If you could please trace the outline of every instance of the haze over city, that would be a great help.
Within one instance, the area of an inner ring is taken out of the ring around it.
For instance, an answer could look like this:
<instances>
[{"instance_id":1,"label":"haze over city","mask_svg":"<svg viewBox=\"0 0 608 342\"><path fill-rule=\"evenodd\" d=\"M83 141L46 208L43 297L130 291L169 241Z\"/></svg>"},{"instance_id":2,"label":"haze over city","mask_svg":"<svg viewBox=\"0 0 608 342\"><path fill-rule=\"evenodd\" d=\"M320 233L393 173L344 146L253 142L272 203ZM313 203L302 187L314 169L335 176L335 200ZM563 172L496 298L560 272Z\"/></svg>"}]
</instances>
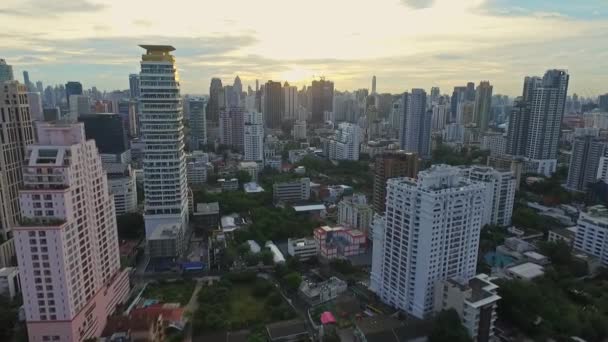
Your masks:
<instances>
[{"instance_id":1,"label":"haze over city","mask_svg":"<svg viewBox=\"0 0 608 342\"><path fill-rule=\"evenodd\" d=\"M550 68L567 68L572 76L570 90L584 96L597 96L608 81L608 7L603 0L578 1L430 0L378 0L371 2L355 2L347 0L321 0L299 1L270 0L261 2L238 0L203 3L199 1L173 1L167 6L151 4L144 1L86 0L25 1L5 0L0 5L0 27L3 57L14 63L16 74L26 69L47 84L62 84L67 79L79 79L85 86L108 90L128 88L123 75L137 72L138 42L169 43L175 46L183 93L207 94L211 76L231 81L238 73L245 85L253 85L255 79L285 81L300 86L310 83L313 77L326 76L335 81L337 90L347 90L368 87L371 74L378 76L378 92L400 93L412 87L448 89L470 79L489 79L495 86L494 93L517 95L521 92L521 77Z\"/></svg>"}]
</instances>

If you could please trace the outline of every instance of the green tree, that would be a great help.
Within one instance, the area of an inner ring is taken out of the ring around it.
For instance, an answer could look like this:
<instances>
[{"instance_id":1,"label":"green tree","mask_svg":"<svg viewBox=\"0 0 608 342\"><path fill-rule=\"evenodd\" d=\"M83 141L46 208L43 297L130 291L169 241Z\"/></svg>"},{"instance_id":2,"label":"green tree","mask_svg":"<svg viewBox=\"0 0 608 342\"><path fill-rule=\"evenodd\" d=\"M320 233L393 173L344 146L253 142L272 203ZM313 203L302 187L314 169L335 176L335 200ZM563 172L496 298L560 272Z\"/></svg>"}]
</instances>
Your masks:
<instances>
[{"instance_id":1,"label":"green tree","mask_svg":"<svg viewBox=\"0 0 608 342\"><path fill-rule=\"evenodd\" d=\"M459 316L455 310L451 309L451 310L442 311L435 317L431 334L430 333L428 342L473 342L467 331L461 323Z\"/></svg>"},{"instance_id":2,"label":"green tree","mask_svg":"<svg viewBox=\"0 0 608 342\"><path fill-rule=\"evenodd\" d=\"M302 283L302 278L300 274L296 272L291 272L289 273L283 277L283 281L286 287L289 291L295 291L299 288L301 281Z\"/></svg>"},{"instance_id":3,"label":"green tree","mask_svg":"<svg viewBox=\"0 0 608 342\"><path fill-rule=\"evenodd\" d=\"M133 240L138 240L142 239L145 235L145 225L143 215L139 213L127 213L117 217L117 221L118 235L120 239Z\"/></svg>"},{"instance_id":4,"label":"green tree","mask_svg":"<svg viewBox=\"0 0 608 342\"><path fill-rule=\"evenodd\" d=\"M236 177L234 178L237 178L240 185L247 183L252 181L252 178L249 172L243 170L239 170L236 174Z\"/></svg>"}]
</instances>

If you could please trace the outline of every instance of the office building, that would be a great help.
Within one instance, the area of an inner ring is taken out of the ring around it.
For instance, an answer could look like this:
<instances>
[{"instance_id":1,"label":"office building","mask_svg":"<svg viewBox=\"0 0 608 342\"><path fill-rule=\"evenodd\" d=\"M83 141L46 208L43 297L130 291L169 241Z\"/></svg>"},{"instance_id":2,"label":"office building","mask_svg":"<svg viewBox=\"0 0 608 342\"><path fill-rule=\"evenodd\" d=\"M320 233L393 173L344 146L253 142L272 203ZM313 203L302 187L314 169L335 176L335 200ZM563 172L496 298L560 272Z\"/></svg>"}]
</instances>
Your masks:
<instances>
[{"instance_id":1,"label":"office building","mask_svg":"<svg viewBox=\"0 0 608 342\"><path fill-rule=\"evenodd\" d=\"M339 224L357 229L363 232L368 237L368 231L372 221L373 215L372 207L368 204L365 195L358 194L356 195L350 196L343 198L343 200L338 203L338 222Z\"/></svg>"},{"instance_id":2,"label":"office building","mask_svg":"<svg viewBox=\"0 0 608 342\"><path fill-rule=\"evenodd\" d=\"M206 129L208 142L215 142L219 137L219 115L220 111L225 105L224 92L222 82L219 78L212 78L211 80L209 92L209 98L206 107Z\"/></svg>"},{"instance_id":3,"label":"office building","mask_svg":"<svg viewBox=\"0 0 608 342\"><path fill-rule=\"evenodd\" d=\"M489 122L492 111L492 96L493 86L487 81L481 81L477 87L475 93L475 107L474 114L476 126L482 133L486 131L488 127Z\"/></svg>"},{"instance_id":4,"label":"office building","mask_svg":"<svg viewBox=\"0 0 608 342\"><path fill-rule=\"evenodd\" d=\"M482 221L482 225L489 224L504 226L509 226L511 223L512 214L514 206L514 202L517 179L510 170L501 171L488 166L473 166L464 168L461 175L471 180L486 184L486 210Z\"/></svg>"},{"instance_id":5,"label":"office building","mask_svg":"<svg viewBox=\"0 0 608 342\"><path fill-rule=\"evenodd\" d=\"M140 78L140 106L141 138L145 145L143 165L145 174L144 183L145 198L144 215L146 230L146 237L151 237L157 227L165 225L179 226L182 230L186 228L188 217L188 206L186 164L184 146L183 119L178 75L174 57L170 52L175 50L172 46L156 45L141 45L147 52L142 56ZM184 234L180 231L173 235L178 238ZM181 242L177 242L175 246L182 247Z\"/></svg>"},{"instance_id":6,"label":"office building","mask_svg":"<svg viewBox=\"0 0 608 342\"><path fill-rule=\"evenodd\" d=\"M330 138L327 143L328 149L327 154L330 160L350 160L355 161L359 160L360 141L360 129L358 125L345 122L339 124L334 137Z\"/></svg>"},{"instance_id":7,"label":"office building","mask_svg":"<svg viewBox=\"0 0 608 342\"><path fill-rule=\"evenodd\" d=\"M449 106L446 104L440 104L434 103L432 106L432 118L431 129L433 132L440 131L444 129L447 123L449 116Z\"/></svg>"},{"instance_id":8,"label":"office building","mask_svg":"<svg viewBox=\"0 0 608 342\"><path fill-rule=\"evenodd\" d=\"M187 157L187 174L188 186L192 187L195 186L200 186L206 183L207 179L207 171L209 160L208 154L201 151L195 151Z\"/></svg>"},{"instance_id":9,"label":"office building","mask_svg":"<svg viewBox=\"0 0 608 342\"><path fill-rule=\"evenodd\" d=\"M376 82L377 80L375 74L372 78L372 94L376 94L377 89L376 88Z\"/></svg>"},{"instance_id":10,"label":"office building","mask_svg":"<svg viewBox=\"0 0 608 342\"><path fill-rule=\"evenodd\" d=\"M244 152L244 129L245 115L243 107L226 107L220 111L219 125L220 135L220 143L223 145L229 146L240 152Z\"/></svg>"},{"instance_id":11,"label":"office building","mask_svg":"<svg viewBox=\"0 0 608 342\"><path fill-rule=\"evenodd\" d=\"M432 313L434 306L434 288L438 282L452 278L459 278L467 281L475 276L480 233L485 207L485 185L462 177L458 168L442 165L434 165L429 169L419 172L417 180L410 178L396 178L388 180L385 216L375 220L373 230L373 252L371 278L371 289L386 303L418 318L424 318Z\"/></svg>"},{"instance_id":12,"label":"office building","mask_svg":"<svg viewBox=\"0 0 608 342\"><path fill-rule=\"evenodd\" d=\"M130 74L129 77L129 91L130 97L131 99L135 99L139 98L140 94L139 75L137 74Z\"/></svg>"},{"instance_id":13,"label":"office building","mask_svg":"<svg viewBox=\"0 0 608 342\"><path fill-rule=\"evenodd\" d=\"M304 261L313 258L317 255L317 245L315 240L311 238L304 238L294 239L288 238L287 244L288 254L293 257Z\"/></svg>"},{"instance_id":14,"label":"office building","mask_svg":"<svg viewBox=\"0 0 608 342\"><path fill-rule=\"evenodd\" d=\"M107 163L102 161L103 167L107 175L109 193L113 196L116 216L137 211L138 209L138 204L136 182L135 172L128 163Z\"/></svg>"},{"instance_id":15,"label":"office building","mask_svg":"<svg viewBox=\"0 0 608 342\"><path fill-rule=\"evenodd\" d=\"M294 140L305 140L307 137L307 128L306 121L298 121L300 120L296 121L295 122L292 129L292 135Z\"/></svg>"},{"instance_id":16,"label":"office building","mask_svg":"<svg viewBox=\"0 0 608 342\"><path fill-rule=\"evenodd\" d=\"M0 113L2 113L0 125L2 135L0 135L0 145L1 149L0 158L0 231L4 240L10 239L12 235L10 231L11 227L15 226L19 218L19 204L18 191L23 184L22 169L26 146L34 143L34 137L28 101L27 88L23 85L16 81L8 81L0 85Z\"/></svg>"},{"instance_id":17,"label":"office building","mask_svg":"<svg viewBox=\"0 0 608 342\"><path fill-rule=\"evenodd\" d=\"M275 202L283 201L284 202L296 202L305 201L310 198L310 178L301 178L297 180L282 182L275 182L273 185L273 198Z\"/></svg>"},{"instance_id":18,"label":"office building","mask_svg":"<svg viewBox=\"0 0 608 342\"><path fill-rule=\"evenodd\" d=\"M81 115L86 115L91 113L91 102L90 97L83 95L70 95L69 100L69 116L68 120L74 122L78 120Z\"/></svg>"},{"instance_id":19,"label":"office building","mask_svg":"<svg viewBox=\"0 0 608 342\"><path fill-rule=\"evenodd\" d=\"M30 92L34 91L33 86L33 85L30 80L28 71L23 70L25 71L23 71L24 84L28 90Z\"/></svg>"},{"instance_id":20,"label":"office building","mask_svg":"<svg viewBox=\"0 0 608 342\"><path fill-rule=\"evenodd\" d=\"M518 97L514 102L509 119L508 131L507 132L507 143L505 153L514 156L524 156L527 150L528 132L530 125L530 119L529 102L525 101L523 97Z\"/></svg>"},{"instance_id":21,"label":"office building","mask_svg":"<svg viewBox=\"0 0 608 342\"><path fill-rule=\"evenodd\" d=\"M601 95L599 96L598 101L598 107L600 111L604 112L608 112L608 92L607 94ZM0 62L0 69L1 67L1 60ZM1 79L1 75L0 77Z\"/></svg>"},{"instance_id":22,"label":"office building","mask_svg":"<svg viewBox=\"0 0 608 342\"><path fill-rule=\"evenodd\" d=\"M14 80L14 77L12 65L7 64L5 60L4 59L0 59L0 85L6 81L10 81Z\"/></svg>"},{"instance_id":23,"label":"office building","mask_svg":"<svg viewBox=\"0 0 608 342\"><path fill-rule=\"evenodd\" d=\"M467 88L462 86L458 86L454 88L451 98L450 109L451 114L450 123L456 123L461 124L463 123L459 117L458 119L458 114L459 108L466 100Z\"/></svg>"},{"instance_id":24,"label":"office building","mask_svg":"<svg viewBox=\"0 0 608 342\"><path fill-rule=\"evenodd\" d=\"M441 96L439 87L431 87L429 103L429 107L431 107L436 104L439 104L440 96ZM447 110L448 114L449 112L449 107Z\"/></svg>"},{"instance_id":25,"label":"office building","mask_svg":"<svg viewBox=\"0 0 608 342\"><path fill-rule=\"evenodd\" d=\"M545 73L540 84L530 88L532 95L530 106L530 124L528 134L528 140L526 152L526 157L548 165L545 174L549 174L555 171L561 126L565 105L569 79L568 73L564 70L550 70Z\"/></svg>"},{"instance_id":26,"label":"office building","mask_svg":"<svg viewBox=\"0 0 608 342\"><path fill-rule=\"evenodd\" d=\"M395 151L393 152L386 152L376 156L374 163L373 207L375 213L384 213L385 209L386 193L386 188L388 179L399 177L408 177L413 178L417 176L420 165L420 161L417 155L413 153L407 153L403 151Z\"/></svg>"},{"instance_id":27,"label":"office building","mask_svg":"<svg viewBox=\"0 0 608 342\"><path fill-rule=\"evenodd\" d=\"M70 109L70 97L73 95L83 95L83 90L82 85L80 82L70 81L66 83L65 88L65 94L68 106Z\"/></svg>"},{"instance_id":28,"label":"office building","mask_svg":"<svg viewBox=\"0 0 608 342\"><path fill-rule=\"evenodd\" d=\"M501 155L505 154L507 145L507 137L501 132L492 132L488 131L481 134L481 139L480 146L481 150L485 150L490 151L490 155Z\"/></svg>"},{"instance_id":29,"label":"office building","mask_svg":"<svg viewBox=\"0 0 608 342\"><path fill-rule=\"evenodd\" d=\"M421 89L412 89L411 93L405 93L403 96L404 111L399 134L401 149L407 152L418 154L422 159L430 157L431 137L431 124L432 112L426 110L426 92Z\"/></svg>"},{"instance_id":30,"label":"office building","mask_svg":"<svg viewBox=\"0 0 608 342\"><path fill-rule=\"evenodd\" d=\"M40 93L36 92L28 92L27 95L30 111L30 116L32 121L44 121L43 109L42 98Z\"/></svg>"},{"instance_id":31,"label":"office building","mask_svg":"<svg viewBox=\"0 0 608 342\"><path fill-rule=\"evenodd\" d=\"M286 81L283 88L284 96L284 103L285 107L284 112L284 119L293 121L297 119L297 115L299 107L298 102L298 90L296 86L290 86Z\"/></svg>"},{"instance_id":32,"label":"office building","mask_svg":"<svg viewBox=\"0 0 608 342\"><path fill-rule=\"evenodd\" d=\"M316 80L312 81L311 94L311 109L312 115L311 122L314 124L318 124L323 123L324 115L325 112L333 112L334 82L321 78L320 80Z\"/></svg>"},{"instance_id":33,"label":"office building","mask_svg":"<svg viewBox=\"0 0 608 342\"><path fill-rule=\"evenodd\" d=\"M284 96L281 84L280 82L269 81L264 85L263 96L264 100L263 113L265 125L267 128L276 129L280 129L284 110Z\"/></svg>"},{"instance_id":34,"label":"office building","mask_svg":"<svg viewBox=\"0 0 608 342\"><path fill-rule=\"evenodd\" d=\"M44 91L43 84L41 81L37 81L36 84L36 91L40 94L42 95Z\"/></svg>"},{"instance_id":35,"label":"office building","mask_svg":"<svg viewBox=\"0 0 608 342\"><path fill-rule=\"evenodd\" d=\"M96 114L81 115L78 121L83 122L85 128L86 138L95 140L98 150L103 154L121 154L129 149L127 137L122 119L119 114L107 113L100 113Z\"/></svg>"},{"instance_id":36,"label":"office building","mask_svg":"<svg viewBox=\"0 0 608 342\"><path fill-rule=\"evenodd\" d=\"M206 121L206 111L205 113L206 104L204 100L200 98L193 98L188 101L189 105L190 117L189 124L190 122L190 136L191 134L190 149L193 150L198 150L203 148L203 146L207 144Z\"/></svg>"},{"instance_id":37,"label":"office building","mask_svg":"<svg viewBox=\"0 0 608 342\"><path fill-rule=\"evenodd\" d=\"M24 185L19 193L22 221L14 228L15 242L22 287L26 322L30 341L81 341L99 336L109 316L119 304L125 303L129 292L128 272L121 270L114 205L108 191L107 180L94 142L85 138L84 125L80 123L60 124L38 123L36 127L38 143L27 147L27 158L24 164Z\"/></svg>"},{"instance_id":38,"label":"office building","mask_svg":"<svg viewBox=\"0 0 608 342\"><path fill-rule=\"evenodd\" d=\"M599 259L604 267L608 267L608 209L601 205L588 207L586 211L580 213L577 223L576 235L573 247L577 250L582 251L590 255Z\"/></svg>"},{"instance_id":39,"label":"office building","mask_svg":"<svg viewBox=\"0 0 608 342\"><path fill-rule=\"evenodd\" d=\"M575 131L575 138L572 147L572 151L566 184L566 188L573 191L586 191L589 185L596 181L600 164L600 158L604 157L608 151L608 140L599 138L599 129L595 128L577 128Z\"/></svg>"},{"instance_id":40,"label":"office building","mask_svg":"<svg viewBox=\"0 0 608 342\"><path fill-rule=\"evenodd\" d=\"M244 133L244 150L243 159L246 161L253 161L260 162L264 160L264 131L262 114L258 112L245 113L245 119L243 131Z\"/></svg>"},{"instance_id":41,"label":"office building","mask_svg":"<svg viewBox=\"0 0 608 342\"><path fill-rule=\"evenodd\" d=\"M492 279L488 276L484 274L479 274L467 282L460 279L450 279L438 282L435 288L435 312L439 312L443 310L455 310L459 316L462 324L465 328L473 341L484 342L495 341L495 322L497 318L496 310L497 302L502 298L497 295L498 285L492 283Z\"/></svg>"}]
</instances>

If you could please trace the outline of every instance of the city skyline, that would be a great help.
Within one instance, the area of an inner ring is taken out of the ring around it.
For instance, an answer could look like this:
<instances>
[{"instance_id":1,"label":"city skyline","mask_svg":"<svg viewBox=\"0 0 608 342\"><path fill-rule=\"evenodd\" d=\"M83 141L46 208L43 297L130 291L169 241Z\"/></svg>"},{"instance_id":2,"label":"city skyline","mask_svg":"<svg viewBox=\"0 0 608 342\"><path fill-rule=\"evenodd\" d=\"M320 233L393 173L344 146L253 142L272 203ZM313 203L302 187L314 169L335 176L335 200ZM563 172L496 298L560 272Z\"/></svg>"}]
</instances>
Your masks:
<instances>
[{"instance_id":1,"label":"city skyline","mask_svg":"<svg viewBox=\"0 0 608 342\"><path fill-rule=\"evenodd\" d=\"M371 87L372 76L376 74L378 92L401 93L413 87L428 89L437 85L448 94L453 87L470 81L491 80L495 94L520 95L522 77L552 68L566 68L572 76L572 92L586 97L601 94L608 79L605 62L606 47L608 22L608 7L598 0L581 3L537 1L532 4L522 1L482 0L453 1L383 0L375 2L373 11L339 0L328 3L286 3L274 0L264 4L236 1L215 6L214 14L198 21L199 11L187 11L196 3L178 0L174 7L182 10L172 19L166 19L163 9L152 6L141 6L137 1L119 5L113 0L55 1L51 3L10 0L0 7L5 57L19 77L25 69L33 80L42 80L47 84L63 84L69 80L80 80L87 89L93 86L107 90L128 89L128 74L138 72L132 61L140 55L137 43L170 43L176 47L175 55L180 61L181 84L184 93L207 94L211 76L231 81L238 74L245 85L253 85L258 78L264 84L267 80L286 81L299 87L322 75L335 82L337 91ZM349 16L335 15L348 7ZM354 28L353 23L366 23L363 28ZM288 13L298 13L299 22Z\"/></svg>"}]
</instances>

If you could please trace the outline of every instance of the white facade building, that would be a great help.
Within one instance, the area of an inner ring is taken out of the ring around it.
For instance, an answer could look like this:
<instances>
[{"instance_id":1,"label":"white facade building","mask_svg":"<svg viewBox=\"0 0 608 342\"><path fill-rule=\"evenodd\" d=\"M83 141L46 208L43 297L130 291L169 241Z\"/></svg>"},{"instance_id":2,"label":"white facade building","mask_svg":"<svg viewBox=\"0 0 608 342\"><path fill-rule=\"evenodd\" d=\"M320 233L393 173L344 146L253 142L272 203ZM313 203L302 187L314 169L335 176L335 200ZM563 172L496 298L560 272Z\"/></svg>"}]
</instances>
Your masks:
<instances>
[{"instance_id":1,"label":"white facade building","mask_svg":"<svg viewBox=\"0 0 608 342\"><path fill-rule=\"evenodd\" d=\"M316 256L318 247L316 241L312 238L305 238L293 239L289 238L287 243L288 253L290 256L295 257L301 260L307 260Z\"/></svg>"},{"instance_id":2,"label":"white facade building","mask_svg":"<svg viewBox=\"0 0 608 342\"><path fill-rule=\"evenodd\" d=\"M30 116L32 121L44 121L43 110L42 98L40 93L36 92L28 92L27 95L30 111Z\"/></svg>"},{"instance_id":3,"label":"white facade building","mask_svg":"<svg viewBox=\"0 0 608 342\"><path fill-rule=\"evenodd\" d=\"M480 233L485 207L485 186L461 176L458 168L442 165L433 165L430 169L420 172L417 179L407 178L388 179L385 216L376 216L373 227L373 253L371 277L371 288L383 301L416 317L423 318L432 312L434 304L434 288L437 282L452 278L461 278L467 281L475 276Z\"/></svg>"},{"instance_id":4,"label":"white facade building","mask_svg":"<svg viewBox=\"0 0 608 342\"><path fill-rule=\"evenodd\" d=\"M604 267L608 267L608 209L601 205L596 205L588 208L587 212L581 212L577 224L576 235L574 243L574 249L582 251L599 259Z\"/></svg>"},{"instance_id":5,"label":"white facade building","mask_svg":"<svg viewBox=\"0 0 608 342\"><path fill-rule=\"evenodd\" d=\"M262 113L256 112L245 113L244 134L244 155L243 159L246 161L252 161L261 162L264 158L264 126Z\"/></svg>"},{"instance_id":6,"label":"white facade building","mask_svg":"<svg viewBox=\"0 0 608 342\"><path fill-rule=\"evenodd\" d=\"M481 144L480 148L483 150L489 150L491 155L504 155L506 150L507 140L506 136L502 133L498 132L487 132L482 135L481 140Z\"/></svg>"},{"instance_id":7,"label":"white facade building","mask_svg":"<svg viewBox=\"0 0 608 342\"><path fill-rule=\"evenodd\" d=\"M310 198L310 178L301 178L301 179L293 181L277 183L273 183L273 197L276 202L280 201L293 202L304 201Z\"/></svg>"},{"instance_id":8,"label":"white facade building","mask_svg":"<svg viewBox=\"0 0 608 342\"><path fill-rule=\"evenodd\" d=\"M432 122L431 126L433 132L440 131L444 129L447 123L449 115L450 106L446 104L432 104Z\"/></svg>"},{"instance_id":9,"label":"white facade building","mask_svg":"<svg viewBox=\"0 0 608 342\"><path fill-rule=\"evenodd\" d=\"M307 138L307 128L306 121L296 121L294 124L292 133L294 140L303 140Z\"/></svg>"},{"instance_id":10,"label":"white facade building","mask_svg":"<svg viewBox=\"0 0 608 342\"><path fill-rule=\"evenodd\" d=\"M284 106L285 104L284 113L284 120L295 120L297 117L297 113L299 105L298 104L298 91L297 86L290 86L287 84L283 87L284 97Z\"/></svg>"},{"instance_id":11,"label":"white facade building","mask_svg":"<svg viewBox=\"0 0 608 342\"><path fill-rule=\"evenodd\" d=\"M108 186L110 194L113 195L116 215L121 215L123 214L137 211L138 207L137 195L136 178L134 172L129 164L122 164L114 163L112 164L104 163L103 166L106 172L108 180Z\"/></svg>"},{"instance_id":12,"label":"white facade building","mask_svg":"<svg viewBox=\"0 0 608 342\"><path fill-rule=\"evenodd\" d=\"M367 235L373 216L373 211L371 206L367 202L365 195L360 194L352 196L346 197L338 203L338 224L345 225L359 230Z\"/></svg>"},{"instance_id":13,"label":"white facade building","mask_svg":"<svg viewBox=\"0 0 608 342\"><path fill-rule=\"evenodd\" d=\"M339 125L334 138L328 140L328 156L330 160L351 160L355 161L359 160L360 138L360 129L358 125L350 123L344 122L339 124Z\"/></svg>"},{"instance_id":14,"label":"white facade building","mask_svg":"<svg viewBox=\"0 0 608 342\"><path fill-rule=\"evenodd\" d=\"M69 103L70 109L69 119L73 121L77 121L78 117L81 115L91 114L91 104L90 97L83 95L70 95Z\"/></svg>"},{"instance_id":15,"label":"white facade building","mask_svg":"<svg viewBox=\"0 0 608 342\"><path fill-rule=\"evenodd\" d=\"M19 272L17 267L5 267L0 269L0 294L7 297L12 300L13 298L21 292L21 285L19 276Z\"/></svg>"},{"instance_id":16,"label":"white facade building","mask_svg":"<svg viewBox=\"0 0 608 342\"><path fill-rule=\"evenodd\" d=\"M187 157L187 177L189 186L202 185L207 182L207 171L209 159L208 154L201 151L194 151Z\"/></svg>"},{"instance_id":17,"label":"white facade building","mask_svg":"<svg viewBox=\"0 0 608 342\"><path fill-rule=\"evenodd\" d=\"M146 232L147 237L151 236L157 226L177 223L185 230L188 220L188 194L186 164L186 156L184 150L183 116L182 111L179 81L174 57L170 52L175 50L172 46L152 45L141 45L147 52L142 56L140 78L140 107L141 137L145 145L143 165L145 175L144 179L145 201L144 215Z\"/></svg>"}]
</instances>

